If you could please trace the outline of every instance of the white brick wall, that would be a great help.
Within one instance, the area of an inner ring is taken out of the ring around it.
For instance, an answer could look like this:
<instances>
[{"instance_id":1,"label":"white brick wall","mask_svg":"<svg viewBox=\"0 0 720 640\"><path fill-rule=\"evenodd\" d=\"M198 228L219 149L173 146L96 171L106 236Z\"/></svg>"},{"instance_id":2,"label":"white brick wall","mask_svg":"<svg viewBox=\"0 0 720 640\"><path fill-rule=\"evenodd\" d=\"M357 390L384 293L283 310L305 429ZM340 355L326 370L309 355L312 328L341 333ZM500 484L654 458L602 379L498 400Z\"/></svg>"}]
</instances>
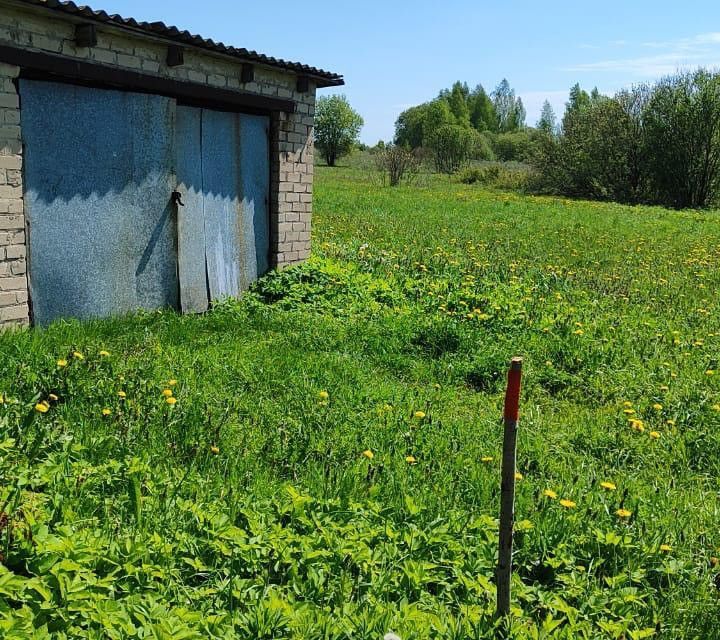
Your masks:
<instances>
[{"instance_id":1,"label":"white brick wall","mask_svg":"<svg viewBox=\"0 0 720 640\"><path fill-rule=\"evenodd\" d=\"M18 77L19 68L0 63L0 327L15 324L23 324L29 321L28 304L28 286L26 270L25 222L23 212L22 189L22 156L19 101L14 80Z\"/></svg>"},{"instance_id":2,"label":"white brick wall","mask_svg":"<svg viewBox=\"0 0 720 640\"><path fill-rule=\"evenodd\" d=\"M8 6L0 0L0 44L21 45L29 49L49 52L166 77L294 100L297 104L296 114L274 114L271 129L271 190L270 197L271 265L281 268L305 259L309 256L312 209L313 174L313 148L312 137L316 89L312 81L307 93L296 92L296 75L255 65L255 79L252 83L241 84L241 62L193 49L186 49L183 66L168 67L166 63L167 45L131 35L109 25L98 25L98 45L92 48L76 47L74 43L74 24L58 14L43 9ZM0 64L0 326L11 324L27 324L29 320L25 222L23 208L21 116L15 81L19 68Z\"/></svg>"}]
</instances>

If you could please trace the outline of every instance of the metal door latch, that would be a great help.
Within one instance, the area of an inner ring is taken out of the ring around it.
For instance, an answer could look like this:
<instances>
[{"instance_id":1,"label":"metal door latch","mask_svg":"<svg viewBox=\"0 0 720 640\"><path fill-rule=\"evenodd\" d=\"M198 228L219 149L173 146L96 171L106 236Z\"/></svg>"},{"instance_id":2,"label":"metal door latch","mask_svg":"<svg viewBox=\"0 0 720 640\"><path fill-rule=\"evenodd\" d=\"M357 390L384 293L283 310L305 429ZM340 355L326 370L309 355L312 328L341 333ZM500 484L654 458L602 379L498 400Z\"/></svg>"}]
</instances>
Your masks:
<instances>
[{"instance_id":1,"label":"metal door latch","mask_svg":"<svg viewBox=\"0 0 720 640\"><path fill-rule=\"evenodd\" d=\"M182 200L182 194L178 191L173 191L172 194L172 202L177 206L185 206Z\"/></svg>"}]
</instances>

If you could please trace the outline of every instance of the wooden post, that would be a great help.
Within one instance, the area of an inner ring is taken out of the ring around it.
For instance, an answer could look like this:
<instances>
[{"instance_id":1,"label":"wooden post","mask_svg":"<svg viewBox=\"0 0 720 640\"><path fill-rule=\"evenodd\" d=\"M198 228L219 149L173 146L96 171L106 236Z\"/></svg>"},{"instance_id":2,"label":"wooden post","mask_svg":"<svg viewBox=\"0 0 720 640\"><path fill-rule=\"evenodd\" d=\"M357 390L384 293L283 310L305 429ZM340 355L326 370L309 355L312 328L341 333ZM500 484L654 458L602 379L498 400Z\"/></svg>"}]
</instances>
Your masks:
<instances>
[{"instance_id":1,"label":"wooden post","mask_svg":"<svg viewBox=\"0 0 720 640\"><path fill-rule=\"evenodd\" d=\"M500 618L510 613L514 511L517 431L519 416L519 404L522 370L522 358L513 358L509 370L504 409L504 433L501 478L501 494L498 563L496 573L497 599L497 614Z\"/></svg>"}]
</instances>

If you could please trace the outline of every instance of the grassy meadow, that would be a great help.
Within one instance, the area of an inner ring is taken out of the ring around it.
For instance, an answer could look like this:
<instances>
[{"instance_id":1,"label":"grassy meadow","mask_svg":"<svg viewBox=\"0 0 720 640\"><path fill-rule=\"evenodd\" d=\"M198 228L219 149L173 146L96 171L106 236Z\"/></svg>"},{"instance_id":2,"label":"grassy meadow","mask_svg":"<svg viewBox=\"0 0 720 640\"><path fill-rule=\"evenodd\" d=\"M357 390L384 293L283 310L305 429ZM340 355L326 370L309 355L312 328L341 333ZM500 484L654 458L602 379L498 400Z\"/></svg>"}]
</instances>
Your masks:
<instances>
[{"instance_id":1,"label":"grassy meadow","mask_svg":"<svg viewBox=\"0 0 720 640\"><path fill-rule=\"evenodd\" d=\"M720 638L720 302L720 214L515 195L430 175L413 186L383 188L372 174L359 168L317 168L313 258L303 266L267 276L239 302L224 303L202 317L165 312L90 323L62 322L45 329L0 334L0 637L17 639L378 639L391 630L404 640L493 638L500 625L511 638ZM512 620L494 621L501 408L506 365L514 354L525 358L518 458L517 528Z\"/></svg>"}]
</instances>

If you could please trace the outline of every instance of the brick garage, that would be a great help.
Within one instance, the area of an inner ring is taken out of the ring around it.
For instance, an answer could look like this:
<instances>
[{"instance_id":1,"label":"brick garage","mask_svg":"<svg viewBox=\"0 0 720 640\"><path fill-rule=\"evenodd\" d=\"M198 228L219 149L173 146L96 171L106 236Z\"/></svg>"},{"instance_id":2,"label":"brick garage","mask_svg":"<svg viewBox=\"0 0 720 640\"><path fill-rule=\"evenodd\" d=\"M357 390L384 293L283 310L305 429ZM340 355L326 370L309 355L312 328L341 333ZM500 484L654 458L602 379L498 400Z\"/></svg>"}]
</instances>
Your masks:
<instances>
[{"instance_id":1,"label":"brick garage","mask_svg":"<svg viewBox=\"0 0 720 640\"><path fill-rule=\"evenodd\" d=\"M0 326L47 321L72 314L84 318L170 304L191 311L202 311L204 291L210 299L242 291L265 268L281 268L309 257L313 175L313 127L316 89L343 84L342 76L206 40L160 23L146 24L54 0L0 0ZM141 126L120 126L128 111L163 115L146 135ZM95 252L92 228L101 221L107 231L103 246ZM136 183L131 191L112 183L125 167ZM231 134L238 136L240 152L219 153ZM163 213L149 208L153 198L176 207ZM110 183L93 186L92 171ZM139 159L122 158L123 149L133 149ZM106 299L98 303L92 288L96 284ZM208 235L201 247L197 241L197 229ZM194 137L203 153L190 153ZM152 158L168 158L166 170ZM237 210L238 222L226 219ZM252 238L241 237L252 226ZM114 249L124 243L123 253ZM118 237L133 232L133 238Z\"/></svg>"}]
</instances>

